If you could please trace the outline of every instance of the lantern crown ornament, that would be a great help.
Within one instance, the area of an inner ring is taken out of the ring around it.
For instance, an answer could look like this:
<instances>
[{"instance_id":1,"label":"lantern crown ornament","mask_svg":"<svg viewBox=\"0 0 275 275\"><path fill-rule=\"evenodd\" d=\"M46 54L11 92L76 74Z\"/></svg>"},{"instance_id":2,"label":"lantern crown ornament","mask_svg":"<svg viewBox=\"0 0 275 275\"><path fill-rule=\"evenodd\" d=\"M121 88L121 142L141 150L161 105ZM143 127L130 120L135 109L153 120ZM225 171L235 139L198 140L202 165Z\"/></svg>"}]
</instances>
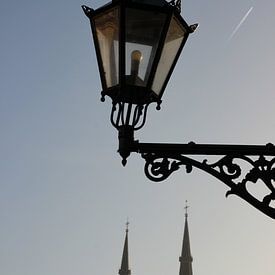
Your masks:
<instances>
[{"instance_id":1,"label":"lantern crown ornament","mask_svg":"<svg viewBox=\"0 0 275 275\"><path fill-rule=\"evenodd\" d=\"M167 2L164 0L113 0L113 1L95 10L83 5L82 9L90 20L102 86L102 102L108 96L112 99L113 105L111 119L113 125L118 129L122 126L130 126L135 130L140 129L145 123L147 107L151 102L156 102L159 110L163 93L182 50L190 33L194 32L198 24L189 26L180 15L180 1L175 1Z\"/></svg>"}]
</instances>

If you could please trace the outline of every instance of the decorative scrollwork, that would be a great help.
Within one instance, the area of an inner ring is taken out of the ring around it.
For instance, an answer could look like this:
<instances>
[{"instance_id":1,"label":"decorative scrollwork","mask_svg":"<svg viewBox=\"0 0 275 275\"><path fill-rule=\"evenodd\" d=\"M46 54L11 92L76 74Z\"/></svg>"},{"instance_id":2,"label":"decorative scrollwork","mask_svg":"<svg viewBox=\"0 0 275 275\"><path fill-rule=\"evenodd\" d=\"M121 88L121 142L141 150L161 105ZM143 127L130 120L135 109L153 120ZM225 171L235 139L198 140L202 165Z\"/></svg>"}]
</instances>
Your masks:
<instances>
[{"instance_id":1,"label":"decorative scrollwork","mask_svg":"<svg viewBox=\"0 0 275 275\"><path fill-rule=\"evenodd\" d=\"M117 102L119 103L113 103L113 105L110 119L113 126L117 129L118 129L122 126L132 126L134 130L138 130L142 128L144 125L146 120L147 112L149 104L143 105L138 105L127 103L121 102Z\"/></svg>"},{"instance_id":2,"label":"decorative scrollwork","mask_svg":"<svg viewBox=\"0 0 275 275\"><path fill-rule=\"evenodd\" d=\"M275 158L268 159L262 155L257 158L237 155L228 155L224 156L219 160L213 163L208 163L207 159L201 161L187 157L181 154L167 154L143 153L142 156L145 160L145 174L150 180L158 182L162 181L168 178L172 173L180 168L180 166L185 166L187 174L191 172L193 167L198 168L212 175L227 185L230 189L226 194L226 196L233 194L238 196L245 200L259 210L269 216L275 219L275 187L274 183L275 179ZM252 194L249 189L250 189L248 184L259 184L261 183L266 194L262 198Z\"/></svg>"},{"instance_id":3,"label":"decorative scrollwork","mask_svg":"<svg viewBox=\"0 0 275 275\"><path fill-rule=\"evenodd\" d=\"M162 160L160 161L156 161L158 160L152 156L154 155L151 154L143 155L143 156L146 160L145 169L145 173L146 175L150 180L159 182L164 180L168 178L174 171L178 170L181 164L179 161L174 160L172 161L167 158L162 158Z\"/></svg>"}]
</instances>

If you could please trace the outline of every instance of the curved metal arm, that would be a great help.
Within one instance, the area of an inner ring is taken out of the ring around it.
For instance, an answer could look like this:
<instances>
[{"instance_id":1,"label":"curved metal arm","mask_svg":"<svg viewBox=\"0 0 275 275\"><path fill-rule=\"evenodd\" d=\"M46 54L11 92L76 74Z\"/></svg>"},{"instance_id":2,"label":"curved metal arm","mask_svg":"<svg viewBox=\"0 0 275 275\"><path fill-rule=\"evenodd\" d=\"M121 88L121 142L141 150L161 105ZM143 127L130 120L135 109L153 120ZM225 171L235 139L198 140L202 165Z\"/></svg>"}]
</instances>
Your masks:
<instances>
[{"instance_id":1,"label":"curved metal arm","mask_svg":"<svg viewBox=\"0 0 275 275\"><path fill-rule=\"evenodd\" d=\"M119 152L122 158L122 163L125 167L128 158L131 152L136 152L142 155L146 162L144 170L147 177L151 180L157 182L165 180L174 172L178 170L181 166L185 167L187 173L191 173L194 167L204 171L209 174L215 177L228 186L230 190L226 192L226 196L233 194L238 196L271 218L275 219L275 146L270 143L266 145L228 145L206 144L196 144L192 142L185 144L140 143L134 140L134 128L131 126L121 126L119 129ZM256 184L263 188L264 195L255 194L251 188L252 184ZM204 158L211 156L211 161L215 155L216 160L212 162Z\"/></svg>"},{"instance_id":2,"label":"curved metal arm","mask_svg":"<svg viewBox=\"0 0 275 275\"><path fill-rule=\"evenodd\" d=\"M231 189L226 193L226 197L233 194L238 196L246 201L257 209L271 218L275 219L275 146L271 144L264 146L234 145L203 145L191 143L189 144L154 144L136 143L134 151L141 153L146 162L144 170L147 177L151 180L157 182L165 180L174 172L178 170L181 166L185 167L187 173L191 173L194 167L204 171L215 177L228 186ZM262 185L261 186L266 195L259 196L250 191L252 184ZM216 161L211 163L205 159L199 161L195 155L207 156L211 155L222 156Z\"/></svg>"}]
</instances>

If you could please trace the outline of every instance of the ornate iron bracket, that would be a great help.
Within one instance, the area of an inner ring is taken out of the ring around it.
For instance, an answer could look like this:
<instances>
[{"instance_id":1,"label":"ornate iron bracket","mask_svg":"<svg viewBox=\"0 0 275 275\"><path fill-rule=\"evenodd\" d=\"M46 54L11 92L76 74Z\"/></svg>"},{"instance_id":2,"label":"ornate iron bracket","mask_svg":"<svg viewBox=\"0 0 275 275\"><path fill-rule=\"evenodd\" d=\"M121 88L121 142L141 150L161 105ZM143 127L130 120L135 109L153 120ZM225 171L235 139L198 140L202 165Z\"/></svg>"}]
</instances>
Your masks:
<instances>
[{"instance_id":1,"label":"ornate iron bracket","mask_svg":"<svg viewBox=\"0 0 275 275\"><path fill-rule=\"evenodd\" d=\"M130 151L140 153L145 160L145 173L148 178L153 181L158 182L165 180L174 172L178 170L181 166L185 167L187 173L191 173L194 167L204 171L215 177L228 186L231 189L226 193L226 197L230 195L236 195L243 199L260 211L275 220L275 147L272 143L264 146L252 145L230 145L196 144L192 142L188 144L162 144L138 143L136 140L130 147ZM206 159L198 160L199 156L205 158L205 156L221 156L218 160L210 162ZM253 185L261 188L260 192L253 191Z\"/></svg>"}]
</instances>

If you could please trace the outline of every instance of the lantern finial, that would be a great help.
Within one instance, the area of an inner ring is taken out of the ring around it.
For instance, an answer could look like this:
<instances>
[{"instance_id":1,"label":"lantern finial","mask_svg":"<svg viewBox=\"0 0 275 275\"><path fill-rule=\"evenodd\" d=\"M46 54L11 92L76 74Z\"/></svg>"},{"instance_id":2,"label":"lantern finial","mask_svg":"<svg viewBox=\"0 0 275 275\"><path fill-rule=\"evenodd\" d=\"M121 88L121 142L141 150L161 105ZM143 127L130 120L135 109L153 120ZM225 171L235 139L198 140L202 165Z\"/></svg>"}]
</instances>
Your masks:
<instances>
[{"instance_id":1,"label":"lantern finial","mask_svg":"<svg viewBox=\"0 0 275 275\"><path fill-rule=\"evenodd\" d=\"M169 3L168 1L169 5L170 5L176 8L176 9L180 14L181 12L181 0L171 0Z\"/></svg>"}]
</instances>

